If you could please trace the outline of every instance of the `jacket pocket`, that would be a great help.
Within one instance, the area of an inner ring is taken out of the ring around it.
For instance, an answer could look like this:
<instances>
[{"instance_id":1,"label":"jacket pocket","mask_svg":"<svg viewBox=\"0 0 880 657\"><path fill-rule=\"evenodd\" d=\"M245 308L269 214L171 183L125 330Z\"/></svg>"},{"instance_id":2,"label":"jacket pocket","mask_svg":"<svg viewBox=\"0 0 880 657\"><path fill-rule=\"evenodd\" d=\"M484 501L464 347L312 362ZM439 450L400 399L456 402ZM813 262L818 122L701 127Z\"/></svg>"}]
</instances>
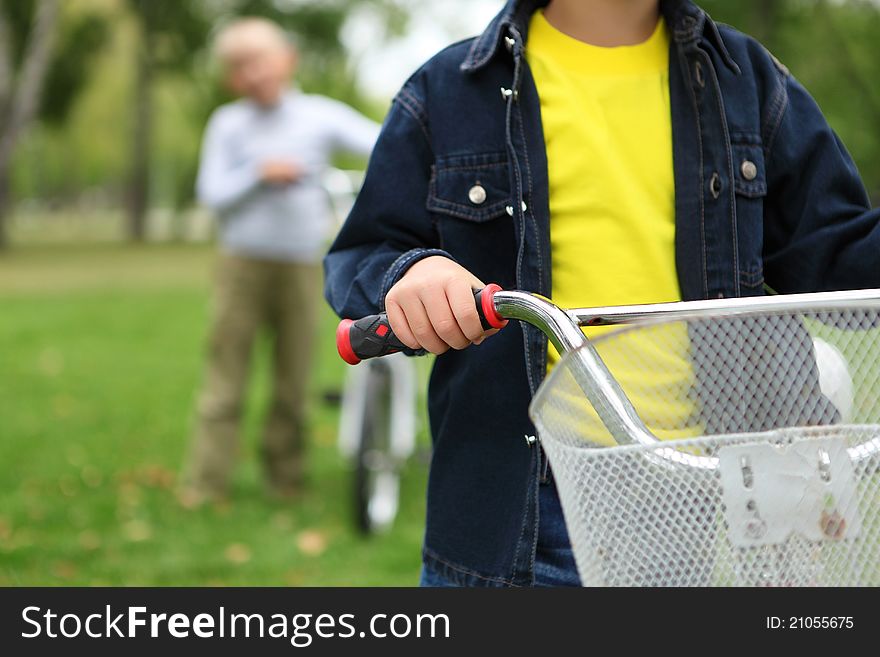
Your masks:
<instances>
[{"instance_id":1,"label":"jacket pocket","mask_svg":"<svg viewBox=\"0 0 880 657\"><path fill-rule=\"evenodd\" d=\"M438 157L432 169L427 202L427 210L473 222L486 222L506 214L511 201L508 161L505 153L486 153Z\"/></svg>"}]
</instances>

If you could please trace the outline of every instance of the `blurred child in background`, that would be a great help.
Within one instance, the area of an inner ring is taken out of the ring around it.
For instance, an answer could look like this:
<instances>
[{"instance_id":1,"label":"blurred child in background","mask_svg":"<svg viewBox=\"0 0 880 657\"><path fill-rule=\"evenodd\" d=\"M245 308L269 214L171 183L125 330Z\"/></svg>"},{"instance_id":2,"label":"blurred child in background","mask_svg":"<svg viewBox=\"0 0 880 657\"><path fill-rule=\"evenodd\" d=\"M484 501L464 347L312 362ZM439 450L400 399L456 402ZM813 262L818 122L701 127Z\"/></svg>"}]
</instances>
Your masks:
<instances>
[{"instance_id":1,"label":"blurred child in background","mask_svg":"<svg viewBox=\"0 0 880 657\"><path fill-rule=\"evenodd\" d=\"M206 374L197 409L197 425L181 494L183 504L190 506L225 497L234 463L251 351L258 332L268 328L272 338L272 398L261 452L270 494L285 498L296 492L301 482L304 435L304 406L313 342L312 336L321 283L319 264L329 230L330 215L327 196L319 180L331 157L338 149L368 156L380 127L344 104L325 97L302 93L290 84L297 65L297 53L282 28L262 18L244 18L223 27L216 39L215 52L228 86L240 99L217 109L209 121L204 138L197 187L198 199L217 214L221 249L214 288L214 311L208 346Z\"/></svg>"}]
</instances>

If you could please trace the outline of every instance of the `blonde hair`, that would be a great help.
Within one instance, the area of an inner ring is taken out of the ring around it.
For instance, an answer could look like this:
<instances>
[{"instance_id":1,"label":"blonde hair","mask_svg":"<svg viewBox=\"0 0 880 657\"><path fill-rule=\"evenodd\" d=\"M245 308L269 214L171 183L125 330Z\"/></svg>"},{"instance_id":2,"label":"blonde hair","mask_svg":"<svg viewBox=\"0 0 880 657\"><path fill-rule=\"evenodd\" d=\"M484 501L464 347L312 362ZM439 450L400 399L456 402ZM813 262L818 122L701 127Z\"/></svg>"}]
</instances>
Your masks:
<instances>
[{"instance_id":1,"label":"blonde hair","mask_svg":"<svg viewBox=\"0 0 880 657\"><path fill-rule=\"evenodd\" d=\"M223 26L218 32L214 40L213 48L214 56L222 62L228 61L242 50L254 47L276 46L280 49L289 49L294 46L293 41L283 29L276 23L268 19L260 17L245 17L233 21Z\"/></svg>"}]
</instances>

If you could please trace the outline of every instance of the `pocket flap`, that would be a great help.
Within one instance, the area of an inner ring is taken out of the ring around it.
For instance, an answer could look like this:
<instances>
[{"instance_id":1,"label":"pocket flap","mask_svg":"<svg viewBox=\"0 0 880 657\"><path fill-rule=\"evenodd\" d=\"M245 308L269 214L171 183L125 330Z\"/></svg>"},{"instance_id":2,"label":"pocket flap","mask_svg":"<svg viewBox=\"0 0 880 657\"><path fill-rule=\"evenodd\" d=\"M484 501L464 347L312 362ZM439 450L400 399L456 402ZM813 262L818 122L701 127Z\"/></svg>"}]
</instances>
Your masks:
<instances>
[{"instance_id":1,"label":"pocket flap","mask_svg":"<svg viewBox=\"0 0 880 657\"><path fill-rule=\"evenodd\" d=\"M733 143L732 149L735 183L734 188L736 193L748 197L753 198L765 196L767 191L766 175L763 148L760 144L739 144Z\"/></svg>"},{"instance_id":2,"label":"pocket flap","mask_svg":"<svg viewBox=\"0 0 880 657\"><path fill-rule=\"evenodd\" d=\"M508 161L505 153L479 154L438 157L432 170L427 203L427 210L450 215L461 219L478 222L487 221L505 214L511 200Z\"/></svg>"}]
</instances>

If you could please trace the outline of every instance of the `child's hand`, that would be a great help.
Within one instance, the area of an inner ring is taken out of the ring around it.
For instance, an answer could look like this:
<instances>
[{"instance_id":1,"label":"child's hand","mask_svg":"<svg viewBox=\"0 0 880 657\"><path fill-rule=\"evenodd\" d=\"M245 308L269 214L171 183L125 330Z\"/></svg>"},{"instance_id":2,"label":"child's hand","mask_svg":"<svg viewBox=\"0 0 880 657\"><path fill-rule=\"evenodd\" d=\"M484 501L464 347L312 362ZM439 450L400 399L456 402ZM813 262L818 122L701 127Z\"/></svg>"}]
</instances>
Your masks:
<instances>
[{"instance_id":1,"label":"child's hand","mask_svg":"<svg viewBox=\"0 0 880 657\"><path fill-rule=\"evenodd\" d=\"M303 170L299 165L293 162L285 160L266 160L261 167L261 179L268 184L279 185L291 184L295 182L302 176Z\"/></svg>"},{"instance_id":2,"label":"child's hand","mask_svg":"<svg viewBox=\"0 0 880 657\"><path fill-rule=\"evenodd\" d=\"M435 354L445 353L450 347L461 350L473 343L478 344L486 337L495 334L497 330L484 331L475 304L473 290L483 288L485 284L468 271L450 259L442 256L431 256L420 261L411 267L386 295L385 308L392 329L401 342L413 349L425 349Z\"/></svg>"}]
</instances>

